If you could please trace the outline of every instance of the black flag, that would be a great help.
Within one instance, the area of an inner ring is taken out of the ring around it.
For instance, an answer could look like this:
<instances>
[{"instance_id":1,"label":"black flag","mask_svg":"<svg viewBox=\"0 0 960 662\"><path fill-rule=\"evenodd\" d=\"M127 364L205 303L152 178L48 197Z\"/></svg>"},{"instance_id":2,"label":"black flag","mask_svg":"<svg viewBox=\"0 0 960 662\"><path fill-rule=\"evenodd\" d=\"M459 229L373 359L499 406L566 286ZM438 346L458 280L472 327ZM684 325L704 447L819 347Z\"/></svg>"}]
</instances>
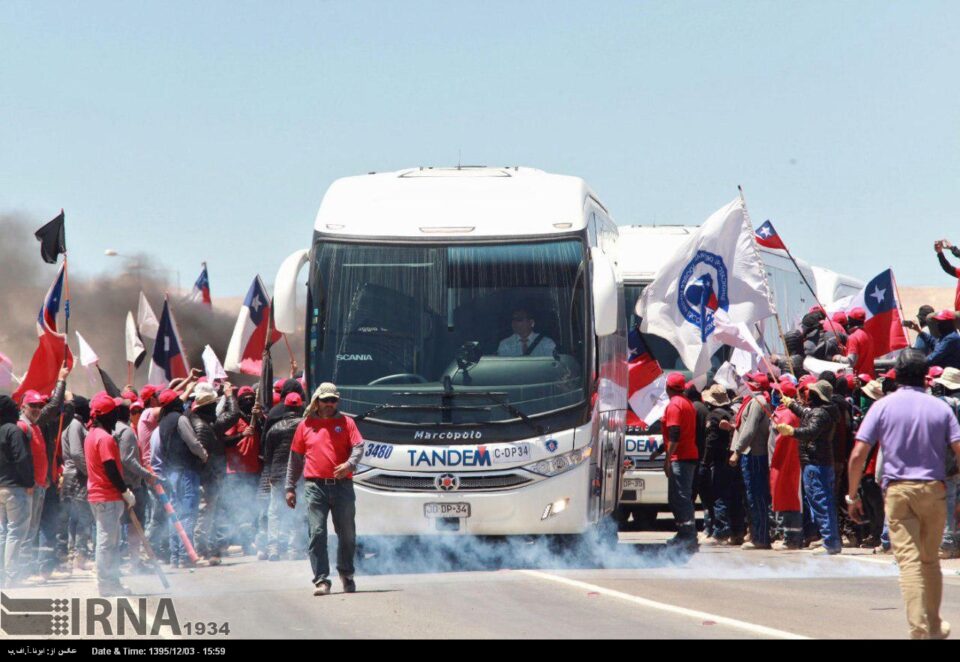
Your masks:
<instances>
[{"instance_id":1,"label":"black flag","mask_svg":"<svg viewBox=\"0 0 960 662\"><path fill-rule=\"evenodd\" d=\"M105 390L108 396L116 398L121 396L121 391L107 373L98 365L97 367Z\"/></svg>"},{"instance_id":2,"label":"black flag","mask_svg":"<svg viewBox=\"0 0 960 662\"><path fill-rule=\"evenodd\" d=\"M62 209L59 215L36 231L35 236L41 244L41 257L47 263L56 264L58 260L58 255L66 252L65 235L64 212Z\"/></svg>"}]
</instances>

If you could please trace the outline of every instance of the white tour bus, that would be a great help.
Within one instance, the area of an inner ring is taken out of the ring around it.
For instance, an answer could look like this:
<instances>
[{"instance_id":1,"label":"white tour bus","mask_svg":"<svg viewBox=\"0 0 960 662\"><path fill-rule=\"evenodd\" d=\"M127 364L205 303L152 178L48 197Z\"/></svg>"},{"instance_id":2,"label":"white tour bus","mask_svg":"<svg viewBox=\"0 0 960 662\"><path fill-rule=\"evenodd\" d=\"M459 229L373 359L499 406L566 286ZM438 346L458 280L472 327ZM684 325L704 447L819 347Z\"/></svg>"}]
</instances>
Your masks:
<instances>
[{"instance_id":1,"label":"white tour bus","mask_svg":"<svg viewBox=\"0 0 960 662\"><path fill-rule=\"evenodd\" d=\"M450 535L582 534L614 512L619 497L626 404L626 315L617 258L618 227L584 180L523 167L422 168L342 178L330 185L318 212L311 246L286 258L274 283L277 328L287 332L297 327L296 297L298 272L307 263L306 374L311 389L326 380L338 384L341 411L355 419L366 442L362 463L355 475L358 535ZM520 337L532 323L536 336Z\"/></svg>"},{"instance_id":2,"label":"white tour bus","mask_svg":"<svg viewBox=\"0 0 960 662\"><path fill-rule=\"evenodd\" d=\"M648 527L660 511L667 509L667 482L663 470L662 455L652 460L651 455L663 445L658 423L648 430L628 425L624 451L626 471L623 480L624 486L616 518L624 525L632 514L635 527ZM619 227L620 268L624 279L625 308L628 316L628 328L632 328L636 320L635 304L645 286L650 283L661 266L669 260L698 227L676 225L654 226L633 225ZM796 327L802 317L817 303L792 263L783 251L759 247L779 315L785 332ZM798 258L797 263L826 308L837 299L859 291L864 286L861 281L824 269L812 267ZM672 345L659 337L646 334L649 348L665 372L684 371L689 374ZM761 324L763 341L772 353L780 353L783 347L775 320L771 318ZM721 348L714 360L714 367L718 366L725 351Z\"/></svg>"}]
</instances>

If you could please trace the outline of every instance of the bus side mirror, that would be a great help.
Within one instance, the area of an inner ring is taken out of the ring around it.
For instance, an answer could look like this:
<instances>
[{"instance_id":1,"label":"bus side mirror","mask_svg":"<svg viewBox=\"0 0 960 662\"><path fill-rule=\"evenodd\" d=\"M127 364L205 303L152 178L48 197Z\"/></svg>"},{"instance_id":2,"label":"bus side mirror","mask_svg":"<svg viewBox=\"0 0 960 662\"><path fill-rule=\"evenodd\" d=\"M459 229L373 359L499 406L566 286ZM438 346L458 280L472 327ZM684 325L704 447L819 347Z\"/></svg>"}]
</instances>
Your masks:
<instances>
[{"instance_id":1,"label":"bus side mirror","mask_svg":"<svg viewBox=\"0 0 960 662\"><path fill-rule=\"evenodd\" d=\"M602 250L596 247L591 247L592 272L593 276L592 283L594 327L596 336L608 336L616 333L618 326L618 295L616 277L611 263Z\"/></svg>"},{"instance_id":2,"label":"bus side mirror","mask_svg":"<svg viewBox=\"0 0 960 662\"><path fill-rule=\"evenodd\" d=\"M277 330L283 333L295 333L297 324L296 297L297 277L304 264L308 261L309 251L304 248L288 256L283 262L278 270L274 285L274 320Z\"/></svg>"}]
</instances>

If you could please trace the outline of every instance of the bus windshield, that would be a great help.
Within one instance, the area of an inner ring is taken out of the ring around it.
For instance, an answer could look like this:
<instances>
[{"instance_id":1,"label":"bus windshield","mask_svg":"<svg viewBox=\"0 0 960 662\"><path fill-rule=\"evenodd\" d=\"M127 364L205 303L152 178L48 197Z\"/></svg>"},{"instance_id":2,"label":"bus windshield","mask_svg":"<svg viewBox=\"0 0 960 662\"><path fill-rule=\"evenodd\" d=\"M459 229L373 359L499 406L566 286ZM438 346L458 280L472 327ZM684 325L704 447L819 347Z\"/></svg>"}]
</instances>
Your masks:
<instances>
[{"instance_id":1,"label":"bus windshield","mask_svg":"<svg viewBox=\"0 0 960 662\"><path fill-rule=\"evenodd\" d=\"M382 424L451 425L524 420L582 403L586 400L585 363L588 358L584 249L580 239L506 244L376 244L336 242L319 239L315 245L310 280L309 348L312 383L335 381L341 393L341 410Z\"/></svg>"}]
</instances>

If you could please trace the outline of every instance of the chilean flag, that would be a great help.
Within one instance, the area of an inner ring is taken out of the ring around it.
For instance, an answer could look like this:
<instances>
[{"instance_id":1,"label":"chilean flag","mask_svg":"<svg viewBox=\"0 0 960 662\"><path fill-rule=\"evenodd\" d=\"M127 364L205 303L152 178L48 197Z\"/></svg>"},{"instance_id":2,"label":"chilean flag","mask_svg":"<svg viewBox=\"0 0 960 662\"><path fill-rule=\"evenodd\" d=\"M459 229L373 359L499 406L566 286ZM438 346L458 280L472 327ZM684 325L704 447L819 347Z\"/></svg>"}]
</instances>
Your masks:
<instances>
[{"instance_id":1,"label":"chilean flag","mask_svg":"<svg viewBox=\"0 0 960 662\"><path fill-rule=\"evenodd\" d=\"M203 262L201 272L194 284L191 294L188 299L196 303L201 303L212 308L212 299L211 299L209 282L207 266L206 262Z\"/></svg>"},{"instance_id":2,"label":"chilean flag","mask_svg":"<svg viewBox=\"0 0 960 662\"><path fill-rule=\"evenodd\" d=\"M148 374L148 382L152 384L165 384L175 379L188 377L189 368L178 329L167 301L165 300L161 316Z\"/></svg>"},{"instance_id":3,"label":"chilean flag","mask_svg":"<svg viewBox=\"0 0 960 662\"><path fill-rule=\"evenodd\" d=\"M261 278L257 275L253 281L243 302L225 357L224 368L229 371L259 376L261 372L263 354L268 338L271 345L281 338L281 334L271 326L271 310L270 301Z\"/></svg>"},{"instance_id":4,"label":"chilean flag","mask_svg":"<svg viewBox=\"0 0 960 662\"><path fill-rule=\"evenodd\" d=\"M55 387L60 368L64 361L72 368L73 364L73 356L66 342L66 335L58 332L57 319L64 288L66 263L62 263L59 269L57 277L47 294L38 316L37 325L39 344L32 358L27 372L22 382L12 396L18 403L27 390L35 390L42 394L49 394ZM66 306L66 313L69 318L69 301Z\"/></svg>"},{"instance_id":5,"label":"chilean flag","mask_svg":"<svg viewBox=\"0 0 960 662\"><path fill-rule=\"evenodd\" d=\"M896 293L895 281L892 269L887 269L870 280L865 287L852 298L846 311L859 307L865 310L866 314L863 328L873 341L875 359L898 349L906 348L908 344L903 328Z\"/></svg>"},{"instance_id":6,"label":"chilean flag","mask_svg":"<svg viewBox=\"0 0 960 662\"><path fill-rule=\"evenodd\" d=\"M648 426L661 418L669 399L666 394L666 377L659 364L649 352L640 333L634 329L629 338L631 352L628 367L628 402L630 406L627 413L627 425L639 425L642 420L643 426Z\"/></svg>"},{"instance_id":7,"label":"chilean flag","mask_svg":"<svg viewBox=\"0 0 960 662\"><path fill-rule=\"evenodd\" d=\"M758 244L768 248L786 250L786 247L770 220L766 220L755 232L755 237Z\"/></svg>"}]
</instances>

